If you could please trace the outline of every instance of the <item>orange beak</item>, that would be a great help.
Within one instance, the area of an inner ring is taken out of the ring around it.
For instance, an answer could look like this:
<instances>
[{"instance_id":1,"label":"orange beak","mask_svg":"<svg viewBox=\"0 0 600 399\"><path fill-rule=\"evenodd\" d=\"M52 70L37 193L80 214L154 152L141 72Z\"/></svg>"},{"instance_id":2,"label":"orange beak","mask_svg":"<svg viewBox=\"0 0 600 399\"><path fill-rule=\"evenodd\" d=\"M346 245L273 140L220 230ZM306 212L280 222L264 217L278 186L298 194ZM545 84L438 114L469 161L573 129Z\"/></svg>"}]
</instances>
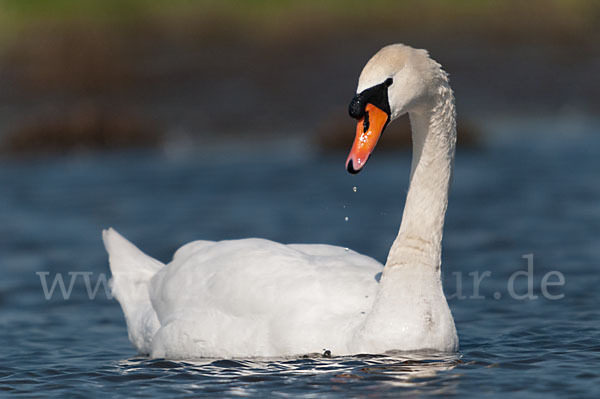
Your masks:
<instances>
[{"instance_id":1,"label":"orange beak","mask_svg":"<svg viewBox=\"0 0 600 399\"><path fill-rule=\"evenodd\" d=\"M365 116L359 120L357 124L356 135L352 148L346 162L346 167L349 172L354 174L359 172L362 168L375 147L388 120L388 114L379 108L371 104L367 104L365 110Z\"/></svg>"}]
</instances>

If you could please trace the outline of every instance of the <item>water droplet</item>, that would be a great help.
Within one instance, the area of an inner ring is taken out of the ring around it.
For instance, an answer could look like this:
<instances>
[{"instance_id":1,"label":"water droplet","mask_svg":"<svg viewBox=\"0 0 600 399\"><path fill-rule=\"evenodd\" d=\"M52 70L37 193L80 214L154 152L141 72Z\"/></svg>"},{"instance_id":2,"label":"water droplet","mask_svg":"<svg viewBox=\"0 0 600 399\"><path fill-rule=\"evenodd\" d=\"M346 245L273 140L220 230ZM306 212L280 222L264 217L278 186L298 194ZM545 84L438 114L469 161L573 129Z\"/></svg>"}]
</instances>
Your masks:
<instances>
[{"instance_id":1,"label":"water droplet","mask_svg":"<svg viewBox=\"0 0 600 399\"><path fill-rule=\"evenodd\" d=\"M349 221L349 217L347 215L345 218L346 223L347 222Z\"/></svg>"},{"instance_id":2,"label":"water droplet","mask_svg":"<svg viewBox=\"0 0 600 399\"><path fill-rule=\"evenodd\" d=\"M357 188L355 185L353 188L353 192L357 192Z\"/></svg>"},{"instance_id":3,"label":"water droplet","mask_svg":"<svg viewBox=\"0 0 600 399\"><path fill-rule=\"evenodd\" d=\"M346 247L344 249L346 252L350 250L348 249L350 248Z\"/></svg>"}]
</instances>

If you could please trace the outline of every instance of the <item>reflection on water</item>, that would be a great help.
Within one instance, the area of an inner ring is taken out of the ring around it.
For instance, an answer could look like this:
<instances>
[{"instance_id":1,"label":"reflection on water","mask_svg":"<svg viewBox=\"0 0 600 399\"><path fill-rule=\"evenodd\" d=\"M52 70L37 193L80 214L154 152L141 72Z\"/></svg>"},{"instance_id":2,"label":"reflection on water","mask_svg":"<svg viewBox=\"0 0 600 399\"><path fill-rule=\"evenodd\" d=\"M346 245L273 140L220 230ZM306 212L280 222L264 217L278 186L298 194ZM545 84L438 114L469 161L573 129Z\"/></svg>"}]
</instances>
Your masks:
<instances>
[{"instance_id":1,"label":"reflection on water","mask_svg":"<svg viewBox=\"0 0 600 399\"><path fill-rule=\"evenodd\" d=\"M451 370L460 363L460 355L443 355L432 353L424 353L422 354L405 354L403 358L399 355L388 358L379 359L384 364L378 364L362 368L361 371L369 375L369 378L374 377L385 378L386 383L395 386L406 388L413 388L429 386L435 386L435 390L437 394L448 394L453 392L457 385L455 380L459 378L459 374L446 375L439 372Z\"/></svg>"},{"instance_id":2,"label":"reflection on water","mask_svg":"<svg viewBox=\"0 0 600 399\"><path fill-rule=\"evenodd\" d=\"M260 384L270 384L278 379L290 385L298 384L299 388L307 383L327 389L340 390L347 384L353 390L364 388L368 391L381 384L391 389L396 388L427 390L438 395L450 394L456 391L459 374L447 374L441 373L452 369L461 363L460 355L447 355L432 353L414 353L398 352L381 355L363 355L328 358L316 357L220 360L212 359L188 360L179 362L161 359L134 358L117 362L120 375L138 379L168 378L174 372L180 380L188 378L197 382L191 385L199 386L204 390L212 390L230 394L257 395L260 391L255 387ZM202 385L196 384L201 380L205 380Z\"/></svg>"}]
</instances>

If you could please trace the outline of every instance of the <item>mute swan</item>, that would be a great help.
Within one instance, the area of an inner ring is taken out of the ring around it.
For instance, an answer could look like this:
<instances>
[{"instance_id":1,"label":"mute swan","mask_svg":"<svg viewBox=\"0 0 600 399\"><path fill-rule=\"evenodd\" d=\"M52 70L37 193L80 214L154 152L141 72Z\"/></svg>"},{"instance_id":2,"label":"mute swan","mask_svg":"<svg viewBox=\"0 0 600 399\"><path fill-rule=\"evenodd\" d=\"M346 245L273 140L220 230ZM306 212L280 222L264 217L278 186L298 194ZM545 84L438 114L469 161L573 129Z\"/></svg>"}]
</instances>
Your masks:
<instances>
[{"instance_id":1,"label":"mute swan","mask_svg":"<svg viewBox=\"0 0 600 399\"><path fill-rule=\"evenodd\" d=\"M357 92L349 107L350 115L358 120L355 140L346 163L348 172L358 173L363 167L386 125L404 113L409 113L413 135L413 155L409 189L399 233L390 250L385 267L373 259L343 248L326 245L286 245L255 238L217 242L196 240L177 250L171 262L165 265L143 253L112 229L102 232L113 278L112 289L124 312L130 340L141 354L168 358L284 356L318 352L328 349L335 355L429 349L452 352L458 350L458 339L452 316L443 293L440 275L442 234L453 164L456 137L454 97L446 74L426 51L395 43L383 48L368 61L359 78Z\"/></svg>"}]
</instances>

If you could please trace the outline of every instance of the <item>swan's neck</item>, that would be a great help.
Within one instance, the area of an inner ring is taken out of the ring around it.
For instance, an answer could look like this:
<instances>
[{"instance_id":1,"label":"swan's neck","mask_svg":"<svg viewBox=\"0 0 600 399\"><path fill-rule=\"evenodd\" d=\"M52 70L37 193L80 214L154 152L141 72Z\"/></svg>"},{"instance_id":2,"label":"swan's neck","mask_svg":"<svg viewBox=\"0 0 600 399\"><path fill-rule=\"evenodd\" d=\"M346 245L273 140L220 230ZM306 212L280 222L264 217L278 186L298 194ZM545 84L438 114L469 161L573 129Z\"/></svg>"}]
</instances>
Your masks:
<instances>
[{"instance_id":1,"label":"swan's neck","mask_svg":"<svg viewBox=\"0 0 600 399\"><path fill-rule=\"evenodd\" d=\"M445 78L439 87L438 94L431 104L409 114L412 128L413 146L413 156L411 168L410 183L399 233L390 250L386 264L386 269L401 265L434 267L438 271L441 263L441 245L444 222L448 201L448 195L453 166L456 134L454 96Z\"/></svg>"}]
</instances>

